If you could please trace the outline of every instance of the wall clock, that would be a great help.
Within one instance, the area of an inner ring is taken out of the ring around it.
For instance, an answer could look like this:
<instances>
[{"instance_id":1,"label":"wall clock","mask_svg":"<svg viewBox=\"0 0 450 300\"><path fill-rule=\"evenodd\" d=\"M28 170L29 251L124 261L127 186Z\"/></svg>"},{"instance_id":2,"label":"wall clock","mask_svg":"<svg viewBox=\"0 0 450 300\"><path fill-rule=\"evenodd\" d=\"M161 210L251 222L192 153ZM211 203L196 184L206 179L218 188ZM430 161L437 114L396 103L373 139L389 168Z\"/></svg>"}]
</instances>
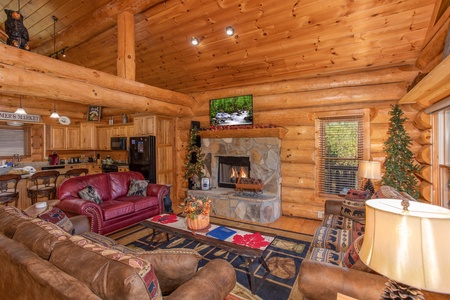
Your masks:
<instances>
[{"instance_id":1,"label":"wall clock","mask_svg":"<svg viewBox=\"0 0 450 300\"><path fill-rule=\"evenodd\" d=\"M70 120L69 118L65 116L61 116L58 120L60 124L67 125L69 125L71 121Z\"/></svg>"}]
</instances>

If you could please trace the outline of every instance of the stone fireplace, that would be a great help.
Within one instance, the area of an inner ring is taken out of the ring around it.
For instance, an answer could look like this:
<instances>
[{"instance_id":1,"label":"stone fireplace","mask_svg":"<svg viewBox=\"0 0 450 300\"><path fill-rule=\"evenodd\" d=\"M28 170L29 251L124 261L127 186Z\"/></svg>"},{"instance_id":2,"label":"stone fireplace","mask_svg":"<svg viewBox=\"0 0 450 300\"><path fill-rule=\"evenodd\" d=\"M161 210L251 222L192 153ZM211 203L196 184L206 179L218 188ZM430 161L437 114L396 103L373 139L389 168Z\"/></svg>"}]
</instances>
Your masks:
<instances>
[{"instance_id":1,"label":"stone fireplace","mask_svg":"<svg viewBox=\"0 0 450 300\"><path fill-rule=\"evenodd\" d=\"M188 195L194 195L200 197L208 197L212 198L213 208L212 215L220 216L260 223L266 223L273 222L281 216L281 166L280 162L281 140L276 137L265 137L249 138L202 138L202 151L205 155L204 163L205 167L204 173L210 180L210 190L203 191L195 190L188 191ZM262 192L243 191L239 192L234 190L235 186L233 182L242 172L246 172L249 177L263 180L264 187ZM235 179L230 178L234 168L237 173Z\"/></svg>"}]
</instances>

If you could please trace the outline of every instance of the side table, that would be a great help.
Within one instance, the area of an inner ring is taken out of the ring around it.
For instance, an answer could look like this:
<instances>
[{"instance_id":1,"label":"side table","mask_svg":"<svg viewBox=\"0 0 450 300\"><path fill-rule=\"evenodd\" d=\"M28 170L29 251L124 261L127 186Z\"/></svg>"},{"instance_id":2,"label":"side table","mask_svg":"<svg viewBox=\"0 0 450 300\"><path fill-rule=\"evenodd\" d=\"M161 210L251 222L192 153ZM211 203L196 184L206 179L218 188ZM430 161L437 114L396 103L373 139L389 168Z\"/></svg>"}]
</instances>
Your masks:
<instances>
[{"instance_id":1,"label":"side table","mask_svg":"<svg viewBox=\"0 0 450 300\"><path fill-rule=\"evenodd\" d=\"M46 201L47 205L46 207L40 208L36 208L36 204L42 202L38 202L25 209L24 211L28 216L36 218L34 217L36 217L41 213L47 210L50 206L52 207L58 205L60 201L59 199L54 199L56 200L50 200Z\"/></svg>"}]
</instances>

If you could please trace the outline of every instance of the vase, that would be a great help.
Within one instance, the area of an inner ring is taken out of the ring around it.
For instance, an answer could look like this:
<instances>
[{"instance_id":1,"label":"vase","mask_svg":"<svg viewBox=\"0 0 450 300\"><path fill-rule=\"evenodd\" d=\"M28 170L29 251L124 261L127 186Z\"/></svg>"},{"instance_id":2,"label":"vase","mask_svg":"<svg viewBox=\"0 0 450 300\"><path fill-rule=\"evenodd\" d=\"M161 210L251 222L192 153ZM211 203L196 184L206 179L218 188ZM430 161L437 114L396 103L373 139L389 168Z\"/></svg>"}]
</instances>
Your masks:
<instances>
[{"instance_id":1,"label":"vase","mask_svg":"<svg viewBox=\"0 0 450 300\"><path fill-rule=\"evenodd\" d=\"M209 214L206 215L202 214L200 215L198 215L197 218L193 219L187 216L186 219L186 225L188 229L193 230L200 230L205 228L209 226L210 222L210 218Z\"/></svg>"}]
</instances>

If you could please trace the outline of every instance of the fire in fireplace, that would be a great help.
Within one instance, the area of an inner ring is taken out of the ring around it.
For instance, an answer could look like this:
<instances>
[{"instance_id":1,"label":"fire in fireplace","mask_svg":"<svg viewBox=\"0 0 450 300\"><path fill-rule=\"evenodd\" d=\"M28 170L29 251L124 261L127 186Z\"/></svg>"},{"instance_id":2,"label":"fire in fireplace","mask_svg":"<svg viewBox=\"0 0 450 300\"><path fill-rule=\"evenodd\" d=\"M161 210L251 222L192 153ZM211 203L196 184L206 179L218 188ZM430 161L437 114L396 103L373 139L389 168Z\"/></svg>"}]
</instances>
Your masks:
<instances>
[{"instance_id":1,"label":"fire in fireplace","mask_svg":"<svg viewBox=\"0 0 450 300\"><path fill-rule=\"evenodd\" d=\"M240 178L250 177L250 161L249 157L219 156L218 181L218 186L228 188L235 188L235 184L237 183Z\"/></svg>"}]
</instances>

